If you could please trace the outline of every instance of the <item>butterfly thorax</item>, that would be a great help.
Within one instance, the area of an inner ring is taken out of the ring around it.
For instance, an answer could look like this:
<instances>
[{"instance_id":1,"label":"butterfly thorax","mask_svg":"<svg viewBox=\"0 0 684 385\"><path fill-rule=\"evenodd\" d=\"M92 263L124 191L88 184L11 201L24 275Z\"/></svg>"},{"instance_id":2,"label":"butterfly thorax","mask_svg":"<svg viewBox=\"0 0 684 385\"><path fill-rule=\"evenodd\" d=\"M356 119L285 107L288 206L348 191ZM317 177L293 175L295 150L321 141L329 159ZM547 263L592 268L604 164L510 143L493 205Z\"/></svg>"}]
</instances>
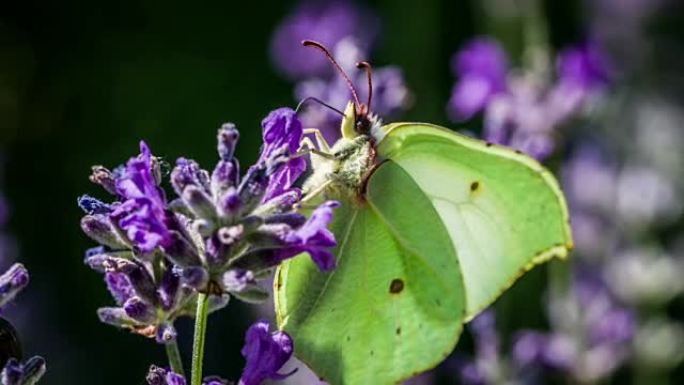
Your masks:
<instances>
[{"instance_id":1,"label":"butterfly thorax","mask_svg":"<svg viewBox=\"0 0 684 385\"><path fill-rule=\"evenodd\" d=\"M331 149L332 160L318 157L312 160L313 172L304 185L304 193L311 193L322 187L324 195L330 198L348 201L358 201L364 184L375 163L375 152L371 137L366 135L359 135L352 139L340 138Z\"/></svg>"}]
</instances>

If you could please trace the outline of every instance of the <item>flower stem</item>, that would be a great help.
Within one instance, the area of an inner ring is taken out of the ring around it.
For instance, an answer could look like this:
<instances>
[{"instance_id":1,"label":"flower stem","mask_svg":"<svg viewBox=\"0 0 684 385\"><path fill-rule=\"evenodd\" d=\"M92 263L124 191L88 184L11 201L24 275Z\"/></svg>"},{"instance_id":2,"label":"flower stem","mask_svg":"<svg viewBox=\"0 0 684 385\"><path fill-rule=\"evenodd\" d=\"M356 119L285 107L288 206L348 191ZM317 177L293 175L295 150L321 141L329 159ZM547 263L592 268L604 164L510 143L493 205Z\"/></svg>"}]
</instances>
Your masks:
<instances>
[{"instance_id":1,"label":"flower stem","mask_svg":"<svg viewBox=\"0 0 684 385\"><path fill-rule=\"evenodd\" d=\"M199 293L197 299L197 308L196 312L194 336L192 362L191 385L201 385L202 379L202 368L204 352L206 328L208 315L208 294L204 293Z\"/></svg>"},{"instance_id":2,"label":"flower stem","mask_svg":"<svg viewBox=\"0 0 684 385\"><path fill-rule=\"evenodd\" d=\"M175 339L165 344L167 356L168 356L169 364L171 368L174 372L183 376L185 375L181 357L177 342Z\"/></svg>"}]
</instances>

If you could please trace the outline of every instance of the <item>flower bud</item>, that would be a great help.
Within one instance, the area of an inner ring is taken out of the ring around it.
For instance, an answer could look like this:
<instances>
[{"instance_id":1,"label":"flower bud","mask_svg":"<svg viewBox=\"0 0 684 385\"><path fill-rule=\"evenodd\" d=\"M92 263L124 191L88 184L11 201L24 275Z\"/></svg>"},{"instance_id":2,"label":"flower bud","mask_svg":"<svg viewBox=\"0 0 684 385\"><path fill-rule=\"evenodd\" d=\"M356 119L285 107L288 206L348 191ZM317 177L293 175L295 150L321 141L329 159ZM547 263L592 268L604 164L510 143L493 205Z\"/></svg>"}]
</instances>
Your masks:
<instances>
[{"instance_id":1,"label":"flower bud","mask_svg":"<svg viewBox=\"0 0 684 385\"><path fill-rule=\"evenodd\" d=\"M94 270L101 273L112 272L118 272L127 273L138 266L132 261L133 253L128 251L114 252L108 252L102 247L98 247L87 250L84 263Z\"/></svg>"},{"instance_id":2,"label":"flower bud","mask_svg":"<svg viewBox=\"0 0 684 385\"><path fill-rule=\"evenodd\" d=\"M231 187L224 192L219 198L219 211L222 217L226 219L231 219L237 215L242 206L242 202L239 194L237 189Z\"/></svg>"},{"instance_id":3,"label":"flower bud","mask_svg":"<svg viewBox=\"0 0 684 385\"><path fill-rule=\"evenodd\" d=\"M111 213L112 209L111 205L105 203L95 198L88 195L83 195L78 198L77 203L80 208L87 214L106 214Z\"/></svg>"},{"instance_id":4,"label":"flower bud","mask_svg":"<svg viewBox=\"0 0 684 385\"><path fill-rule=\"evenodd\" d=\"M15 263L3 274L0 277L0 307L10 301L23 289L29 284L29 274L25 267L19 263Z\"/></svg>"},{"instance_id":5,"label":"flower bud","mask_svg":"<svg viewBox=\"0 0 684 385\"><path fill-rule=\"evenodd\" d=\"M183 190L182 199L188 207L198 218L209 219L211 220L217 217L216 209L211 199L205 191L198 187L193 185L189 185Z\"/></svg>"},{"instance_id":6,"label":"flower bud","mask_svg":"<svg viewBox=\"0 0 684 385\"><path fill-rule=\"evenodd\" d=\"M108 192L113 195L117 195L115 179L111 171L104 167L99 165L91 167L91 174L89 178L92 183L98 184L104 188Z\"/></svg>"},{"instance_id":7,"label":"flower bud","mask_svg":"<svg viewBox=\"0 0 684 385\"><path fill-rule=\"evenodd\" d=\"M218 138L218 153L221 159L225 161L229 161L233 158L236 145L239 138L239 132L236 127L233 123L225 123L218 131L217 140Z\"/></svg>"},{"instance_id":8,"label":"flower bud","mask_svg":"<svg viewBox=\"0 0 684 385\"><path fill-rule=\"evenodd\" d=\"M180 280L177 274L171 268L167 268L162 277L160 286L159 291L159 295L162 305L165 310L168 310L172 308L176 305L180 293L179 289L180 285Z\"/></svg>"},{"instance_id":9,"label":"flower bud","mask_svg":"<svg viewBox=\"0 0 684 385\"><path fill-rule=\"evenodd\" d=\"M103 323L123 328L135 326L139 325L139 323L133 319L128 316L123 308L115 307L105 307L97 309L97 313L98 317Z\"/></svg>"},{"instance_id":10,"label":"flower bud","mask_svg":"<svg viewBox=\"0 0 684 385\"><path fill-rule=\"evenodd\" d=\"M170 324L165 323L158 326L155 338L158 343L163 344L176 340L177 334L176 329Z\"/></svg>"},{"instance_id":11,"label":"flower bud","mask_svg":"<svg viewBox=\"0 0 684 385\"><path fill-rule=\"evenodd\" d=\"M212 174L211 186L212 192L215 196L219 196L229 188L237 186L239 179L239 164L236 158L229 161L222 160L218 162Z\"/></svg>"},{"instance_id":12,"label":"flower bud","mask_svg":"<svg viewBox=\"0 0 684 385\"><path fill-rule=\"evenodd\" d=\"M168 245L164 247L164 251L174 263L182 267L189 266L200 265L201 261L195 246L190 243L183 235L176 231L171 231L170 238L171 240Z\"/></svg>"},{"instance_id":13,"label":"flower bud","mask_svg":"<svg viewBox=\"0 0 684 385\"><path fill-rule=\"evenodd\" d=\"M209 176L207 172L201 168L194 160L183 158L179 158L176 163L177 164L171 173L171 184L178 195L181 196L186 187L190 186L194 186L207 192L209 185Z\"/></svg>"},{"instance_id":14,"label":"flower bud","mask_svg":"<svg viewBox=\"0 0 684 385\"><path fill-rule=\"evenodd\" d=\"M155 314L154 309L149 303L147 303L137 296L133 296L126 301L123 305L123 308L128 316L142 323L149 323L153 322L155 318Z\"/></svg>"},{"instance_id":15,"label":"flower bud","mask_svg":"<svg viewBox=\"0 0 684 385\"><path fill-rule=\"evenodd\" d=\"M265 165L261 164L257 164L248 170L238 189L238 195L243 205L243 207L241 211L247 213L253 211L259 204L266 191L269 179L267 174Z\"/></svg>"},{"instance_id":16,"label":"flower bud","mask_svg":"<svg viewBox=\"0 0 684 385\"><path fill-rule=\"evenodd\" d=\"M97 242L113 249L127 248L126 242L121 238L108 217L102 214L96 214L94 215L87 215L81 219L81 227L84 233L92 239Z\"/></svg>"},{"instance_id":17,"label":"flower bud","mask_svg":"<svg viewBox=\"0 0 684 385\"><path fill-rule=\"evenodd\" d=\"M156 304L158 300L155 284L151 276L145 267L141 265L137 265L136 268L132 269L127 275L132 286L138 296L139 297L146 302L152 304Z\"/></svg>"},{"instance_id":18,"label":"flower bud","mask_svg":"<svg viewBox=\"0 0 684 385\"><path fill-rule=\"evenodd\" d=\"M10 358L7 362L2 372L0 382L4 385L33 385L43 376L46 370L45 360L39 356L34 356L22 364L16 358Z\"/></svg>"},{"instance_id":19,"label":"flower bud","mask_svg":"<svg viewBox=\"0 0 684 385\"><path fill-rule=\"evenodd\" d=\"M30 359L24 364L24 368L23 385L30 385L34 384L43 376L46 371L46 364L45 359L39 356L35 356Z\"/></svg>"}]
</instances>

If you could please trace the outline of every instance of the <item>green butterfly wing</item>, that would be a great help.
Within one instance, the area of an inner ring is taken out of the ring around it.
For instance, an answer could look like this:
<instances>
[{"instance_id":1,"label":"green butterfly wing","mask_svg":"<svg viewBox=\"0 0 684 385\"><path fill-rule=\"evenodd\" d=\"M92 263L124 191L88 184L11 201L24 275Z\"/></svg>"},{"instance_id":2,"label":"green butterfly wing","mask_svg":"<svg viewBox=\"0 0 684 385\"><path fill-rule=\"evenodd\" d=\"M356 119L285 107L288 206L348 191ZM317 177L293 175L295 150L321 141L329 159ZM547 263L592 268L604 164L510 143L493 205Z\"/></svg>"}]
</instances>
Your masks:
<instances>
[{"instance_id":1,"label":"green butterfly wing","mask_svg":"<svg viewBox=\"0 0 684 385\"><path fill-rule=\"evenodd\" d=\"M279 326L294 337L296 355L332 385L361 384L391 385L436 365L454 348L464 322L491 303L525 271L552 257L565 257L572 244L565 201L553 176L534 160L504 148L487 144L435 126L411 123L386 125L376 134L377 150L381 163L368 180L364 202L342 202L331 228L338 238L338 267L333 273L321 274L309 258L295 258L279 266L275 282L276 311Z\"/></svg>"},{"instance_id":2,"label":"green butterfly wing","mask_svg":"<svg viewBox=\"0 0 684 385\"><path fill-rule=\"evenodd\" d=\"M429 199L401 168L389 160L376 170L367 187L367 201L363 203L346 202L337 211L332 228L338 239L337 249L338 269L325 275L307 258L293 258L280 266L275 282L278 325L294 338L296 356L310 365L318 375L333 385L350 384L390 385L435 366L452 351L462 329L465 306L463 282L452 242Z\"/></svg>"},{"instance_id":3,"label":"green butterfly wing","mask_svg":"<svg viewBox=\"0 0 684 385\"><path fill-rule=\"evenodd\" d=\"M536 265L554 257L565 258L572 246L568 212L564 197L554 177L535 160L512 150L480 141L437 126L417 123L397 123L383 127L384 137L378 147L378 154L397 163L412 179L429 198L449 233L458 255L466 290L467 316L468 321L490 304L522 274Z\"/></svg>"}]
</instances>

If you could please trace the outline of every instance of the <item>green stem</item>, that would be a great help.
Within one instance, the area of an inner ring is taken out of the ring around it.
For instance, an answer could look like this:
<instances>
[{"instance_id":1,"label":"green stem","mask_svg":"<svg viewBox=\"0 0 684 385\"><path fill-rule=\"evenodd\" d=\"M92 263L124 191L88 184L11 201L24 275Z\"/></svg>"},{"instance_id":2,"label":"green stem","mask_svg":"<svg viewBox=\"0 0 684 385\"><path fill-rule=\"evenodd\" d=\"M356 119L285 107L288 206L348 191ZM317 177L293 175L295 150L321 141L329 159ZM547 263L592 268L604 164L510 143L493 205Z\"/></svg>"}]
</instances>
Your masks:
<instances>
[{"instance_id":1,"label":"green stem","mask_svg":"<svg viewBox=\"0 0 684 385\"><path fill-rule=\"evenodd\" d=\"M208 294L204 293L199 293L197 299L197 308L196 312L194 336L193 347L191 381L191 385L201 385L202 379L202 368L204 352L206 328L208 315Z\"/></svg>"},{"instance_id":2,"label":"green stem","mask_svg":"<svg viewBox=\"0 0 684 385\"><path fill-rule=\"evenodd\" d=\"M168 356L169 364L171 368L174 372L183 376L185 375L181 357L177 342L175 339L165 344L167 356Z\"/></svg>"}]
</instances>

